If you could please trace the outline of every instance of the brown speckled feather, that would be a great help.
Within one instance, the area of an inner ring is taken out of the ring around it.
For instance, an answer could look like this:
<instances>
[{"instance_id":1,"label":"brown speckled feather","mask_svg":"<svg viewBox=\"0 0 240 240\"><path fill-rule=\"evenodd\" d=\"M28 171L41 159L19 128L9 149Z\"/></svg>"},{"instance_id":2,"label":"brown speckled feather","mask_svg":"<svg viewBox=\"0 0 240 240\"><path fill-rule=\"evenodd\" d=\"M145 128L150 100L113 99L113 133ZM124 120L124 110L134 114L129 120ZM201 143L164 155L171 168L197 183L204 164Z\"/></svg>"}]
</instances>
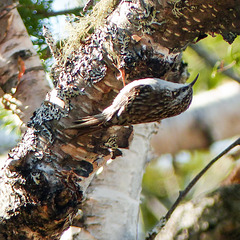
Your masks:
<instances>
[{"instance_id":1,"label":"brown speckled feather","mask_svg":"<svg viewBox=\"0 0 240 240\"><path fill-rule=\"evenodd\" d=\"M198 75L193 82L189 84L180 84L169 82L159 79L151 78L136 80L125 86L116 97L113 102L112 105L105 109L102 113L92 116L88 116L80 119L75 122L76 124L69 128L84 128L97 129L103 127L107 127L115 125L126 125L151 122L174 116L184 112L189 106L191 102L193 93L192 88L198 77Z\"/></svg>"}]
</instances>

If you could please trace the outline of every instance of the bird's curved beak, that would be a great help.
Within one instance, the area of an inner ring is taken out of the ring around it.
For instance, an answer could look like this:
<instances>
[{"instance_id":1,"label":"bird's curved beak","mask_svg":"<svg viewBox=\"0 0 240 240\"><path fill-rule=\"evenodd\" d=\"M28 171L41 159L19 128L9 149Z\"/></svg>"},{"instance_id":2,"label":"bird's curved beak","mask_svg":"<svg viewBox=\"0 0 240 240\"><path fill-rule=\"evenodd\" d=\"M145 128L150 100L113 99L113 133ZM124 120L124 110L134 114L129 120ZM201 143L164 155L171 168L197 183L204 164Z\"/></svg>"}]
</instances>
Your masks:
<instances>
[{"instance_id":1,"label":"bird's curved beak","mask_svg":"<svg viewBox=\"0 0 240 240\"><path fill-rule=\"evenodd\" d=\"M189 82L189 86L193 87L193 86L196 82L199 76L199 73L198 73L194 80L190 83Z\"/></svg>"}]
</instances>

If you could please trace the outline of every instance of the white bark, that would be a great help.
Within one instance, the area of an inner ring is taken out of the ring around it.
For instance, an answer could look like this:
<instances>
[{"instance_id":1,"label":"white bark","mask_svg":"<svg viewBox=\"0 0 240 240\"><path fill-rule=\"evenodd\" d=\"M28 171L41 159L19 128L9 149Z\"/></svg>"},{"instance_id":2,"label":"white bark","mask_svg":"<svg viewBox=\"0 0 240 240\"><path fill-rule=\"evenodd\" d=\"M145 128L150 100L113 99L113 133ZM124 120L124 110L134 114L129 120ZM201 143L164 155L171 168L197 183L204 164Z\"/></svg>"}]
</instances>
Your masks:
<instances>
[{"instance_id":1,"label":"white bark","mask_svg":"<svg viewBox=\"0 0 240 240\"><path fill-rule=\"evenodd\" d=\"M232 82L221 86L214 90L202 93L193 97L193 102L189 110L179 116L169 119L164 120L160 125L158 133L152 137L152 144L155 154L160 155L164 153L176 153L182 150L188 150L208 147L212 142L228 138L239 134L240 132L240 87L238 83Z\"/></svg>"},{"instance_id":2,"label":"white bark","mask_svg":"<svg viewBox=\"0 0 240 240\"><path fill-rule=\"evenodd\" d=\"M87 194L87 199L83 206L83 211L86 218L85 224L87 225L88 234L82 231L75 239L95 239L102 240L111 239L118 240L129 239L127 240L137 239L138 233L138 229L139 209L141 189L142 177L145 167L145 165L149 158L150 141L149 140L155 127L155 124L145 124L134 127L134 137L129 150L123 150L123 156L116 159L104 168L103 172L97 175L88 189Z\"/></svg>"},{"instance_id":3,"label":"white bark","mask_svg":"<svg viewBox=\"0 0 240 240\"><path fill-rule=\"evenodd\" d=\"M0 87L0 96L4 95L4 91L11 94L8 96L9 100L13 97L18 99L14 101L17 107L18 111L15 110L23 122L27 122L35 109L40 106L41 103L44 99L49 87L45 77L45 73L41 61L34 48L33 45L21 18L17 10L13 8L7 15L0 19L0 26L3 33L0 37L0 72L2 73L0 79L0 86L6 88L3 92ZM18 77L20 67L19 60L23 63L26 70L21 78ZM15 90L13 96L12 94Z\"/></svg>"}]
</instances>

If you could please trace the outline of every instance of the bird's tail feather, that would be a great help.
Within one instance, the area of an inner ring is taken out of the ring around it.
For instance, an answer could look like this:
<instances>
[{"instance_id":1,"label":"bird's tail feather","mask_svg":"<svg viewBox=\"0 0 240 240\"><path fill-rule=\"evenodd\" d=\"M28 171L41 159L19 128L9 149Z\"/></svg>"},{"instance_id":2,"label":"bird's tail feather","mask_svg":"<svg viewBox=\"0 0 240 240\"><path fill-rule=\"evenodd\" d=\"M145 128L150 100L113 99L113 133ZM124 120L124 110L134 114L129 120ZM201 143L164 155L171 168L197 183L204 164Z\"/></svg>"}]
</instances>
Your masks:
<instances>
[{"instance_id":1,"label":"bird's tail feather","mask_svg":"<svg viewBox=\"0 0 240 240\"><path fill-rule=\"evenodd\" d=\"M98 114L98 115L84 117L74 122L75 124L69 127L71 129L77 129L81 128L82 129L84 128L89 129L93 129L100 128L103 124L105 119L103 115L102 114Z\"/></svg>"}]
</instances>

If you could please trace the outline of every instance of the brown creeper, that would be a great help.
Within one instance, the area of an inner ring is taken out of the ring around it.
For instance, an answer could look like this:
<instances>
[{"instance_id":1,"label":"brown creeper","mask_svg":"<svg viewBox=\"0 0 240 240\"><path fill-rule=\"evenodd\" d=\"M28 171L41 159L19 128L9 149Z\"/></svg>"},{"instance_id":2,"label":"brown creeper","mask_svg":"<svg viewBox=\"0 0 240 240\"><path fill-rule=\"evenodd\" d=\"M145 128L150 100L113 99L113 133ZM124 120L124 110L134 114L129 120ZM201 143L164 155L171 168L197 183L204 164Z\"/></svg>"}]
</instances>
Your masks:
<instances>
[{"instance_id":1,"label":"brown creeper","mask_svg":"<svg viewBox=\"0 0 240 240\"><path fill-rule=\"evenodd\" d=\"M98 129L102 127L109 127L115 125L126 125L144 123L157 121L177 115L185 111L189 106L192 100L192 96L193 92L192 88L198 77L198 76L189 84L184 84L174 83L155 78L148 78L134 81L125 86L116 97L111 105L105 109L102 113L92 116L83 117L75 122L76 124L69 128L78 128Z\"/></svg>"}]
</instances>

